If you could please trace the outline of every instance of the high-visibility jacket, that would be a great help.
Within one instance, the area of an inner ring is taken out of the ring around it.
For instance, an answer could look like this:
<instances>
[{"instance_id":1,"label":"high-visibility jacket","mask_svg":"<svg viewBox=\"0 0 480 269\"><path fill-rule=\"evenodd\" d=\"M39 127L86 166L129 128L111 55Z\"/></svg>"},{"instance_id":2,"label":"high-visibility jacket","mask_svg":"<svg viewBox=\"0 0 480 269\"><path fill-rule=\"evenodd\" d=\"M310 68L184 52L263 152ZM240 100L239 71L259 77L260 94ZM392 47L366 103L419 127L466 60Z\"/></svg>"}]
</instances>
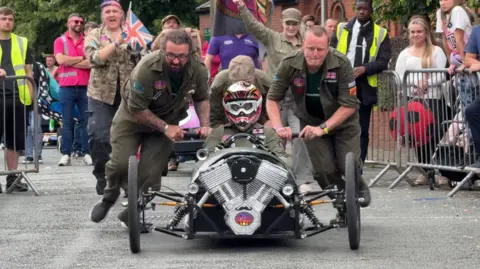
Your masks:
<instances>
[{"instance_id":1,"label":"high-visibility jacket","mask_svg":"<svg viewBox=\"0 0 480 269\"><path fill-rule=\"evenodd\" d=\"M372 44L369 51L369 62L375 61L378 55L379 50L382 43L385 39L387 37L388 33L386 29L374 23L373 31L374 29L374 35ZM340 23L337 28L336 34L338 42L337 45L337 50L346 55L349 46L348 41L349 30L345 29L346 23ZM372 87L377 87L378 76L375 74L367 77L369 85Z\"/></svg>"},{"instance_id":2,"label":"high-visibility jacket","mask_svg":"<svg viewBox=\"0 0 480 269\"><path fill-rule=\"evenodd\" d=\"M25 66L26 56L28 44L28 40L24 37L18 36L12 33L11 36L11 59L13 68L16 76L26 76ZM32 101L28 87L26 83L26 79L18 79L17 82L18 89L20 102L25 105L31 105ZM0 45L0 61L1 63L3 53Z\"/></svg>"}]
</instances>

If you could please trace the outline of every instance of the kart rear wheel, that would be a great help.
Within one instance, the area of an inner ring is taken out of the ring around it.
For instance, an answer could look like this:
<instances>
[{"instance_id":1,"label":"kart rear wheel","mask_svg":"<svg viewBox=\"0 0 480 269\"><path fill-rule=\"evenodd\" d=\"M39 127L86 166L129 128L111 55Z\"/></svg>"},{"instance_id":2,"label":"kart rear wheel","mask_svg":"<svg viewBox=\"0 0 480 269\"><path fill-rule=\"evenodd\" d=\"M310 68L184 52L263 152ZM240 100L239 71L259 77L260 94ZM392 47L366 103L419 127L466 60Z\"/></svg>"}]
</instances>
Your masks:
<instances>
[{"instance_id":1,"label":"kart rear wheel","mask_svg":"<svg viewBox=\"0 0 480 269\"><path fill-rule=\"evenodd\" d=\"M132 253L140 253L140 226L138 208L138 190L137 186L138 176L137 178L138 170L138 161L137 156L132 156L129 158L128 175L128 220L129 238L130 248Z\"/></svg>"},{"instance_id":2,"label":"kart rear wheel","mask_svg":"<svg viewBox=\"0 0 480 269\"><path fill-rule=\"evenodd\" d=\"M346 184L345 189L346 215L346 219L348 231L349 243L351 250L355 250L359 248L360 242L361 223L360 216L359 191L359 178L360 174L357 168L357 164L355 156L351 151L346 156L346 169L345 174Z\"/></svg>"}]
</instances>

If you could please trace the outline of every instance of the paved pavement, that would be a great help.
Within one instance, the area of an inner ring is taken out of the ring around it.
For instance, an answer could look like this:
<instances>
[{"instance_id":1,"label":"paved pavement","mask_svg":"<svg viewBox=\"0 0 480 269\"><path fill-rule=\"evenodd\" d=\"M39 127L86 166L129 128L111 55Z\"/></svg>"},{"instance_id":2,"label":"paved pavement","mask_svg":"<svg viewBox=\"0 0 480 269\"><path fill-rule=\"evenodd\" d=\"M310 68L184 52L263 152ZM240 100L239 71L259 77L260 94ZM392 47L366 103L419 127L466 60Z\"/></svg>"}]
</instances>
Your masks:
<instances>
[{"instance_id":1,"label":"paved pavement","mask_svg":"<svg viewBox=\"0 0 480 269\"><path fill-rule=\"evenodd\" d=\"M0 268L49 268L216 268L382 268L427 268L431 269L446 268L477 268L480 262L479 207L480 192L462 192L452 199L446 199L447 190L430 191L425 187L411 188L405 183L390 191L387 187L396 173L391 171L372 189L373 201L371 207L362 210L362 235L361 248L357 251L349 250L347 230L331 230L319 236L302 240L207 240L187 241L158 233L142 235L142 253L135 255L130 254L127 232L116 219L116 215L121 209L120 205L116 206L105 222L98 224L90 222L88 216L90 210L100 197L95 193L91 167L84 166L77 159L72 167L56 167L59 155L55 149L46 149L44 153L45 163L41 165L41 172L31 176L43 196L37 197L30 193L0 194ZM175 189L181 189L186 186L191 165L181 165L181 170L164 179L164 184ZM335 213L331 206L317 207L316 214L326 223ZM172 208L158 208L154 216L158 223L165 222ZM365 169L366 178L372 178L379 170ZM0 181L4 187L5 181L3 176Z\"/></svg>"}]
</instances>

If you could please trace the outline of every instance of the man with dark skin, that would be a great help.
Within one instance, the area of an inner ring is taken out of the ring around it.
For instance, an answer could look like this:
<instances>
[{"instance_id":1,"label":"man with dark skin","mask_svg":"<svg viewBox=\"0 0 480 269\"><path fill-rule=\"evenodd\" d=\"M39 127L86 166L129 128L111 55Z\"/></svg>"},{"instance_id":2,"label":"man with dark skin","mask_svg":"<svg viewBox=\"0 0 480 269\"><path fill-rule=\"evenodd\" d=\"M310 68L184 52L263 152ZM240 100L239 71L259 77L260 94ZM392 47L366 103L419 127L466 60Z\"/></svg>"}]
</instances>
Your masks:
<instances>
[{"instance_id":1,"label":"man with dark skin","mask_svg":"<svg viewBox=\"0 0 480 269\"><path fill-rule=\"evenodd\" d=\"M391 57L391 47L387 30L374 23L371 14L373 10L372 3L368 0L357 0L355 5L356 11L356 17L347 23L340 23L337 27L336 34L332 36L331 46L347 56L354 70L354 75L357 87L357 96L360 101L359 118L361 129L361 136L360 140L362 152L361 157L364 162L368 153L369 138L370 116L373 107L377 102L377 86L378 74L388 69L388 63Z\"/></svg>"}]
</instances>

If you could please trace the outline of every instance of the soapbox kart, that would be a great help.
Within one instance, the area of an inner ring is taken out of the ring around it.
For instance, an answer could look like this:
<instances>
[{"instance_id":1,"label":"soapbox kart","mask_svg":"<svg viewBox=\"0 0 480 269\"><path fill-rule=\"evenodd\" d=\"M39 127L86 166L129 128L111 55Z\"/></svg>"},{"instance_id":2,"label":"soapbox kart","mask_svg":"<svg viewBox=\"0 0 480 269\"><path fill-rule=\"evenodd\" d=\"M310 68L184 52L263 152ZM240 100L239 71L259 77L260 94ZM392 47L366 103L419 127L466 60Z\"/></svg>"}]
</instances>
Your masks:
<instances>
[{"instance_id":1,"label":"soapbox kart","mask_svg":"<svg viewBox=\"0 0 480 269\"><path fill-rule=\"evenodd\" d=\"M295 182L295 176L286 163L265 147L262 136L242 133L229 137L217 146L218 151L209 155L203 148L197 152L199 161L193 172L186 193L159 191L138 192L137 181L138 160L135 155L129 158L128 187L128 220L130 248L132 253L140 253L140 234L154 230L183 239L205 238L292 238L301 239L315 235L334 228L347 228L350 247L353 251L359 247L361 227L360 210L359 185L360 169L352 153L346 155L346 184L344 190L338 190L335 185L320 191L301 194ZM174 206L172 218L163 226L155 226L146 222L145 213L148 209L155 210L155 206ZM313 212L313 205L332 204L338 211L336 217L327 224L322 224ZM247 139L253 144L252 148L233 147L237 139ZM155 197L163 198L169 201L154 202ZM324 196L329 199L318 200Z\"/></svg>"}]
</instances>

